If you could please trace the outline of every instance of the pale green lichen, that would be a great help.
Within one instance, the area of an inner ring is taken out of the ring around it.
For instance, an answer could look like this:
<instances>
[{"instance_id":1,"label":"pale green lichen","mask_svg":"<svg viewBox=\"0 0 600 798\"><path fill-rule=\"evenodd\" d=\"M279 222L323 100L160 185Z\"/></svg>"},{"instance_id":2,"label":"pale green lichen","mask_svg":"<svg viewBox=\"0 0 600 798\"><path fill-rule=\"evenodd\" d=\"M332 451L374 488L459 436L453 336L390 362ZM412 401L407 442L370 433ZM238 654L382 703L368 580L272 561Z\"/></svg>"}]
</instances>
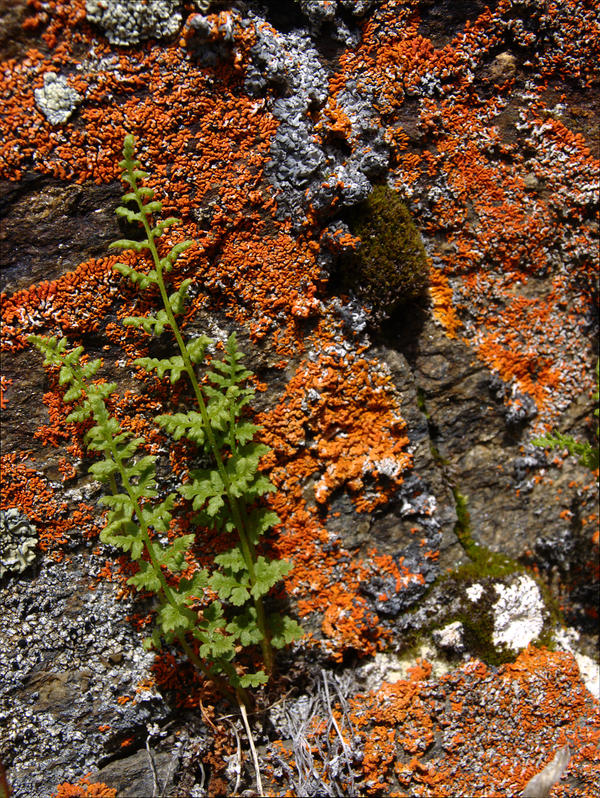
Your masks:
<instances>
[{"instance_id":1,"label":"pale green lichen","mask_svg":"<svg viewBox=\"0 0 600 798\"><path fill-rule=\"evenodd\" d=\"M35 560L37 543L36 531L30 521L15 508L0 511L0 579L8 572L22 573Z\"/></svg>"}]
</instances>

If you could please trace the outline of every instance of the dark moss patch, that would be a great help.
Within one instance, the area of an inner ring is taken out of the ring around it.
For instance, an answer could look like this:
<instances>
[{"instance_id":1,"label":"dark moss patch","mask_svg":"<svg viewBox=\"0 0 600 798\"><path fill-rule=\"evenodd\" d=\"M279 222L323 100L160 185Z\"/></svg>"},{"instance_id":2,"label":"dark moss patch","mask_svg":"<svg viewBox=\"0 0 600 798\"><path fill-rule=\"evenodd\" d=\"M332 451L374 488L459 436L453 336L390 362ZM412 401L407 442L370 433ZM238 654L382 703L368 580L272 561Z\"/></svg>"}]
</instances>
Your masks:
<instances>
[{"instance_id":1,"label":"dark moss patch","mask_svg":"<svg viewBox=\"0 0 600 798\"><path fill-rule=\"evenodd\" d=\"M340 282L342 290L350 290L372 306L374 321L381 322L388 318L401 306L415 301L424 296L428 285L428 262L421 238L407 208L397 192L384 185L375 187L366 200L349 211L346 221L353 235L361 238L361 244L356 252L344 255L341 264Z\"/></svg>"},{"instance_id":2,"label":"dark moss patch","mask_svg":"<svg viewBox=\"0 0 600 798\"><path fill-rule=\"evenodd\" d=\"M499 578L517 572L524 571L523 566L505 555L493 551L477 543L472 536L470 516L468 509L468 499L456 487L452 487L455 503L457 518L454 531L469 560L453 573L457 575L462 575L466 578L471 579L490 577Z\"/></svg>"}]
</instances>

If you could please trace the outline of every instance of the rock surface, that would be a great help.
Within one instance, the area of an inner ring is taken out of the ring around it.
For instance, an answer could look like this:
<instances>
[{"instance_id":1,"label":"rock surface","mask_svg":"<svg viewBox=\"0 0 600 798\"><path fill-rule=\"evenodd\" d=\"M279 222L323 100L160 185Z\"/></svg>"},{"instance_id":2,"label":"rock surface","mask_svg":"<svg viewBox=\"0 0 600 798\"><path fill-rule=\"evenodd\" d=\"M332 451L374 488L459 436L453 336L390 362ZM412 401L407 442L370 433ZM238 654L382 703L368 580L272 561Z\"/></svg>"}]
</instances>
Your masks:
<instances>
[{"instance_id":1,"label":"rock surface","mask_svg":"<svg viewBox=\"0 0 600 798\"><path fill-rule=\"evenodd\" d=\"M264 778L273 794L391 794L517 795L568 744L566 770L549 795L600 795L594 778L600 729L597 682L598 522L596 478L564 453L534 447L533 438L550 427L593 441L591 398L597 329L599 26L593 2L445 2L441 0L304 0L294 3L55 0L9 3L0 1L3 98L0 150L2 512L15 509L35 533L36 555L1 577L0 758L17 798L47 795L204 796L256 788L242 722L175 649L146 655L140 645L153 604L126 585L132 564L98 539L103 513L80 429L66 421L61 388L26 341L30 333L64 334L104 361L102 376L120 384L114 410L131 429L147 431L158 411L188 400L185 391L144 381L132 360L148 353L148 341L120 323L141 301L112 269L117 257L107 244L126 234L113 216L121 191L117 166L126 129L136 133L139 156L168 212L182 218L173 240L195 239L173 278L194 280L186 332L224 340L234 330L260 387L254 406L271 452L263 463L278 491L269 500L283 522L271 544L295 564L285 583L285 599L308 635L280 654L280 669L259 701L259 709L284 701L252 721ZM339 291L342 256L353 247L348 212L382 182L403 194L429 257L429 296L401 307L383 322L356 298ZM161 485L170 490L186 468L185 450L157 436ZM203 555L215 552L214 534L196 531ZM155 357L171 351L167 337L151 344Z\"/></svg>"}]
</instances>

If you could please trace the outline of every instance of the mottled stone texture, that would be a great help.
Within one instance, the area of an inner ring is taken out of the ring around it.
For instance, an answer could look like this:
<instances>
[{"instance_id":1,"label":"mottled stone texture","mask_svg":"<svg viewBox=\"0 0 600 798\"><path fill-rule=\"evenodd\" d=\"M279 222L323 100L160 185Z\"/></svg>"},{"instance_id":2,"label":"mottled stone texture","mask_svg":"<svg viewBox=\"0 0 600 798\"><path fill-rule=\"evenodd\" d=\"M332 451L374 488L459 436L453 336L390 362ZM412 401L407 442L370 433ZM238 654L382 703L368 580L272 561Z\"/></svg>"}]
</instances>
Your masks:
<instances>
[{"instance_id":1,"label":"mottled stone texture","mask_svg":"<svg viewBox=\"0 0 600 798\"><path fill-rule=\"evenodd\" d=\"M0 111L0 285L2 292L2 511L14 510L31 525L26 568L2 574L0 585L0 756L18 798L46 795L86 774L127 796L227 794L255 788L242 722L177 650L145 655L140 645L153 604L126 586L132 565L98 540L103 511L99 485L88 478L82 428L67 423L61 388L26 342L29 333L64 334L103 361L101 377L119 382L113 412L157 449L160 490L172 491L196 457L194 448L153 431L153 415L192 401L187 387L143 379L134 365L135 357L173 353L168 333L152 341L120 324L153 304L115 274L110 241L137 231L120 229L113 213L122 189L114 180L125 129L133 131L158 196L181 222L170 240L195 239L172 278L194 280L184 334L206 333L221 342L234 330L257 381L256 411L271 452L264 461L278 490L270 499L282 522L266 543L296 566L277 595L309 632L303 642L281 653L278 670L256 708L283 707L252 719L263 775L273 794L440 794L515 795L569 742L572 754L556 796L597 796L598 703L586 688L597 674L597 485L573 459L534 447L531 439L547 426L593 440L590 399L597 318L594 259L597 255L598 34L591 2L383 0L195 5L165 0L48 0L44 3L0 0L3 105ZM345 259L358 245L347 221L374 188L401 196L425 246L429 290L401 303L402 253L392 286L344 279ZM197 529L199 557L209 562L222 543L213 530ZM55 105L44 96L47 74L61 76ZM331 706L350 749L343 747L331 718ZM84 793L81 786L61 788L58 797ZM189 508L180 508L177 522L190 523ZM299 753L314 752L310 771ZM237 738L245 750L238 768Z\"/></svg>"}]
</instances>

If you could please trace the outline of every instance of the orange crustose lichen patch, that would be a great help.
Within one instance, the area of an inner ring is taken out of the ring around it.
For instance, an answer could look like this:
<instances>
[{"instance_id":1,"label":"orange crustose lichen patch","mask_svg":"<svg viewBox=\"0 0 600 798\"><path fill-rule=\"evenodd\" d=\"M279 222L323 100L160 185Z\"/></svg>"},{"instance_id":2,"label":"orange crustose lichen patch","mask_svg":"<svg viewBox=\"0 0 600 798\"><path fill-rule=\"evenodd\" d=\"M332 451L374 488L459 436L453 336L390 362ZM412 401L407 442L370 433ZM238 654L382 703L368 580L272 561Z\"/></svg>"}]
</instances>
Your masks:
<instances>
[{"instance_id":1,"label":"orange crustose lichen patch","mask_svg":"<svg viewBox=\"0 0 600 798\"><path fill-rule=\"evenodd\" d=\"M18 508L35 526L38 534L39 548L54 559L59 560L63 558L62 545L67 543L69 534L73 529L90 535L98 531L94 522L95 515L92 507L81 502L76 510L71 511L66 503L59 500L45 478L29 465L27 453L8 452L1 457L1 471L4 484L0 502L0 509Z\"/></svg>"},{"instance_id":2,"label":"orange crustose lichen patch","mask_svg":"<svg viewBox=\"0 0 600 798\"><path fill-rule=\"evenodd\" d=\"M0 375L0 410L6 409L8 402L5 395L13 381L13 380L8 378L4 375Z\"/></svg>"},{"instance_id":3,"label":"orange crustose lichen patch","mask_svg":"<svg viewBox=\"0 0 600 798\"><path fill-rule=\"evenodd\" d=\"M116 798L117 792L117 788L112 788L101 782L91 782L89 776L80 778L77 784L74 784L66 782L58 785L52 798Z\"/></svg>"},{"instance_id":4,"label":"orange crustose lichen patch","mask_svg":"<svg viewBox=\"0 0 600 798\"><path fill-rule=\"evenodd\" d=\"M395 186L415 202L414 212L432 254L431 287L434 315L452 338L458 334L474 347L479 357L517 391L529 395L538 407L537 430L552 424L575 392L593 384L588 320L593 312L598 243L590 212L597 194L598 161L581 135L571 132L559 118L561 105L551 108L544 99L553 80L577 80L586 87L594 83L600 36L591 3L568 2L537 8L533 29L514 20L514 3L503 0L460 26L451 41L439 48L422 34L421 4L409 0L387 0L366 20L360 45L342 53L338 72L330 78L330 92L337 97L347 84L372 97L393 153ZM514 72L487 72L490 63L506 41L515 38L519 46L530 48L536 43L535 25L549 32L548 45L536 51L534 63L529 63L527 97L511 127L502 116L509 103L518 104Z\"/></svg>"},{"instance_id":5,"label":"orange crustose lichen patch","mask_svg":"<svg viewBox=\"0 0 600 798\"><path fill-rule=\"evenodd\" d=\"M567 773L580 787L563 784L554 788L560 796L595 795L596 772L600 756L598 746L600 739L600 705L583 686L577 665L572 655L528 647L515 662L490 671L483 663L473 660L436 681L429 680L431 665L421 662L408 679L384 684L377 690L351 698L349 718L355 730L353 748L360 751L361 794L440 796L469 795L478 797L520 794L529 780L553 758L557 750L568 743L572 753ZM318 742L326 725L316 716L310 729L314 753L325 749ZM323 764L316 754L316 768Z\"/></svg>"},{"instance_id":6,"label":"orange crustose lichen patch","mask_svg":"<svg viewBox=\"0 0 600 798\"><path fill-rule=\"evenodd\" d=\"M399 413L398 402L390 375L376 362L334 340L332 334L323 329L320 336L323 348L301 363L287 386L283 400L271 413L260 416L267 429L265 441L274 449L264 463L273 468L275 483L296 484L318 475L314 488L315 500L324 505L335 490L345 487L354 498L359 511L370 510L386 499L390 491L402 484L402 475L413 463L406 449L408 440L404 432L405 424Z\"/></svg>"},{"instance_id":7,"label":"orange crustose lichen patch","mask_svg":"<svg viewBox=\"0 0 600 798\"><path fill-rule=\"evenodd\" d=\"M375 563L376 551L366 560L352 559L344 549L342 540L331 540L317 507L325 508L333 492L347 490L358 512L367 512L383 502L402 484L403 474L411 465L404 428L391 378L377 362L358 352L345 348L335 336L335 326L318 328L311 343L319 344L320 350L309 349L308 357L298 366L278 405L257 418L264 427L262 438L272 449L263 461L277 490L269 500L282 522L282 529L275 544L281 556L290 557L295 567L286 581L287 586L297 597L300 614L322 613L322 631L327 639L326 648L335 659L341 659L346 648L354 648L363 654L376 652L389 636L359 593L359 583L374 571L389 573L396 581L400 591L416 577L387 560Z\"/></svg>"}]
</instances>

